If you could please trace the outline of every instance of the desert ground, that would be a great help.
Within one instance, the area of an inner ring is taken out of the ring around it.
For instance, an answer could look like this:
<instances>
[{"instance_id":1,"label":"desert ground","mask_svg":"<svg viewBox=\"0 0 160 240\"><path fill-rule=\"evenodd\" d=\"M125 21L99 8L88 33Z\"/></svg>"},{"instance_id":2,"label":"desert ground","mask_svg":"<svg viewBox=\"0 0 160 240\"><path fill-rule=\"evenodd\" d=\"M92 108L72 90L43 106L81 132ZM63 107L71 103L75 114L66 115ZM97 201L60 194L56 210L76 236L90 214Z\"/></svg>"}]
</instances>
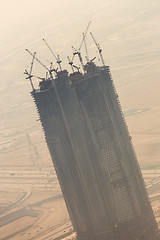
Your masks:
<instances>
[{"instance_id":1,"label":"desert ground","mask_svg":"<svg viewBox=\"0 0 160 240\"><path fill-rule=\"evenodd\" d=\"M34 168L26 170L12 169L12 173L8 171L7 173L1 170L0 169L1 176L0 178L2 183L0 190L0 239L20 239L24 240L29 239L59 239L59 236L64 236L70 234L72 234L73 230L66 208L56 177L54 172L50 171L50 169L45 169L45 171L38 171ZM15 170L16 174L13 174L13 170Z\"/></svg>"},{"instance_id":2,"label":"desert ground","mask_svg":"<svg viewBox=\"0 0 160 240\"><path fill-rule=\"evenodd\" d=\"M27 170L22 168L16 168L13 166L12 170L8 170L0 169L0 179L1 183L0 192L0 240L7 240L9 239L14 240L45 240L49 239L56 240L65 239L71 240L76 239L76 235L71 224L63 198L55 173L52 168L46 168L40 170L33 166L28 168ZM156 217L158 225L160 225L160 168L148 167L148 166L142 169L146 185L150 198L154 213Z\"/></svg>"}]
</instances>

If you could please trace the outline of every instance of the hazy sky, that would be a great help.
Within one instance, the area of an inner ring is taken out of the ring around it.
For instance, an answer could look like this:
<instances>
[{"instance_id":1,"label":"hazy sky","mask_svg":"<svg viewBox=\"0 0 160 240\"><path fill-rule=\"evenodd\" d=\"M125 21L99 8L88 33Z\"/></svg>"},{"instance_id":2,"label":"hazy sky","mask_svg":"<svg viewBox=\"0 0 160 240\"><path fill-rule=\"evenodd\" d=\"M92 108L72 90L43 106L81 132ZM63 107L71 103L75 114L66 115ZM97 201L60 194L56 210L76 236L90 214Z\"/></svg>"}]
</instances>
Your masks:
<instances>
[{"instance_id":1,"label":"hazy sky","mask_svg":"<svg viewBox=\"0 0 160 240\"><path fill-rule=\"evenodd\" d=\"M61 0L57 1L53 0L13 0L0 1L0 21L1 25L0 42L0 70L1 74L0 87L0 155L1 163L10 162L10 156L18 162L22 159L26 162L27 147L28 149L26 134L30 134L34 144L38 144L37 138L41 137L42 143L44 140L40 125L36 120L37 116L34 105L29 93L31 89L29 84L23 74L25 68L29 69L31 58L24 50L28 47L32 52L37 51L37 55L46 65L50 65L47 60L55 62L42 40L44 37L49 43L54 51L60 55L63 61L63 67L68 67L66 57L72 54L71 46L79 47L83 33L89 21L92 21L90 29L94 34L98 42L102 45L105 62L110 66L123 108L150 108L153 102L159 103L159 87L160 63L159 59L160 53L160 0L91 0L83 0L79 1L73 0ZM89 54L91 58L97 55L95 46L88 35L87 39ZM37 75L44 76L45 72L38 64L34 64L33 73ZM17 153L17 144L19 149L26 149L26 153L22 152ZM148 95L148 98L142 96ZM35 84L39 83L35 80Z\"/></svg>"}]
</instances>

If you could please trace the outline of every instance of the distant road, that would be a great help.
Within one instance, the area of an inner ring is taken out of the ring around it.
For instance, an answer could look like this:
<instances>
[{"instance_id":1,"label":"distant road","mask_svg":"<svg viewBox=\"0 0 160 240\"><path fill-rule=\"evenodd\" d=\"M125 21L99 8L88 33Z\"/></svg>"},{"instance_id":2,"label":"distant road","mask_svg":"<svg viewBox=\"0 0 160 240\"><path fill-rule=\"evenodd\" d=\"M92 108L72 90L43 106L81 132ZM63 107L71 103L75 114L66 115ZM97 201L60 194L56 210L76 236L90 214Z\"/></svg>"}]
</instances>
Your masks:
<instances>
[{"instance_id":1,"label":"distant road","mask_svg":"<svg viewBox=\"0 0 160 240\"><path fill-rule=\"evenodd\" d=\"M52 201L63 198L62 194L59 195L45 199L29 205L26 207L20 209L0 218L0 227L4 226L16 220L25 216L37 217L40 213L41 215L41 211L39 211L32 209L32 207L37 206L43 205L42 204L47 202Z\"/></svg>"}]
</instances>

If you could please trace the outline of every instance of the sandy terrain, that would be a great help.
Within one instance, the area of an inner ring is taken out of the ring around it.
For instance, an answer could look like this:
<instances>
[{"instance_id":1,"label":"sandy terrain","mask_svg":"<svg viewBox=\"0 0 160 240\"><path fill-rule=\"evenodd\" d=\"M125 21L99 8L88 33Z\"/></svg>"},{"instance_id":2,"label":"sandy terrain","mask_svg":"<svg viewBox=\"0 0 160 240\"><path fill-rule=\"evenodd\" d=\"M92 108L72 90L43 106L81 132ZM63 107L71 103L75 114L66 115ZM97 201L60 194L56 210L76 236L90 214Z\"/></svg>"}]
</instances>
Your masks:
<instances>
[{"instance_id":1,"label":"sandy terrain","mask_svg":"<svg viewBox=\"0 0 160 240\"><path fill-rule=\"evenodd\" d=\"M0 189L0 202L1 206L0 217L0 239L5 240L9 239L14 240L35 240L56 239L74 239L76 236L71 234L73 230L67 211L59 186L54 172L49 178L49 170L41 171L37 170L35 173L32 168L26 172L26 170L21 171L21 185L16 183L17 178L19 174L18 168L15 175L9 173L9 169L0 179L5 179ZM160 169L155 171L152 167L143 169L143 173L148 191L149 192L154 212L158 223L160 223ZM40 183L39 179L39 175L43 179ZM34 185L30 181L31 177ZM11 182L12 184L12 188L10 188ZM68 238L64 236L71 236Z\"/></svg>"},{"instance_id":2,"label":"sandy terrain","mask_svg":"<svg viewBox=\"0 0 160 240\"><path fill-rule=\"evenodd\" d=\"M23 178L23 175L26 175L26 172L22 172L21 180L23 184L23 190L16 182L12 185L12 189L9 187L8 182L14 182L13 180L15 176L3 176L7 181L7 183L3 183L3 187L1 187L0 192L1 213L0 214L0 240L9 239L18 239L22 240L31 239L39 240L44 239L54 239L61 235L65 235L72 232L72 228L68 214L66 208L59 186L56 181L52 181L52 189L51 187L51 183L46 184L46 180L49 177L43 174L43 182L40 183L36 178L34 186L29 182L32 172L30 172L30 176ZM42 183L45 182L45 187Z\"/></svg>"}]
</instances>

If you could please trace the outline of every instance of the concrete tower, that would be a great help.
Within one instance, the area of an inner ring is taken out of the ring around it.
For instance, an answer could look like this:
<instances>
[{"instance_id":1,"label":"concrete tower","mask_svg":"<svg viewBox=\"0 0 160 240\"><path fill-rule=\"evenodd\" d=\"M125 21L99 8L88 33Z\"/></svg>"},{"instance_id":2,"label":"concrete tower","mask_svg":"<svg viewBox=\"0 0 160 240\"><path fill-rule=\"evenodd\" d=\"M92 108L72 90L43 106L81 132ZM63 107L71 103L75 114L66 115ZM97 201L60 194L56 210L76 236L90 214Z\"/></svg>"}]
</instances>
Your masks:
<instances>
[{"instance_id":1,"label":"concrete tower","mask_svg":"<svg viewBox=\"0 0 160 240\"><path fill-rule=\"evenodd\" d=\"M40 90L33 90L31 94L35 102L45 134L46 140L57 175L71 220L79 240L160 240L159 231L152 210L141 172L139 167L120 105L110 73L109 66L98 67L92 62L88 62L85 67L85 73L74 72L68 76L68 72L66 70L58 72L55 79L46 80L40 81Z\"/></svg>"}]
</instances>

